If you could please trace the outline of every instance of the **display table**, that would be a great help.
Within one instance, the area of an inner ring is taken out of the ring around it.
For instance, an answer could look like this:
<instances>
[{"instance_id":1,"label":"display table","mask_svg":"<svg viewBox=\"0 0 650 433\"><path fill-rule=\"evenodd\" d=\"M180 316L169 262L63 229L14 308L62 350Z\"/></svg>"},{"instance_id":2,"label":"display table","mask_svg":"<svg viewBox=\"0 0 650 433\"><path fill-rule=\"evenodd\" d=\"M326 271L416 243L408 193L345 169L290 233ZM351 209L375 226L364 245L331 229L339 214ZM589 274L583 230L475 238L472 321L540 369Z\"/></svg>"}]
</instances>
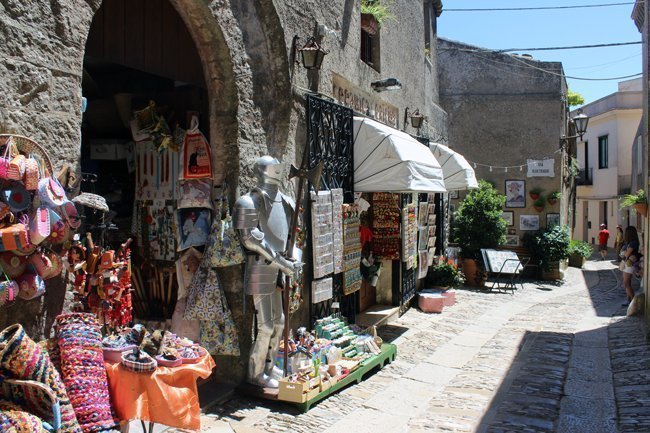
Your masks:
<instances>
[{"instance_id":1,"label":"display table","mask_svg":"<svg viewBox=\"0 0 650 433\"><path fill-rule=\"evenodd\" d=\"M193 430L200 430L200 409L196 382L199 377L205 379L209 377L216 364L210 355L206 354L195 364L184 364L175 368L159 367L152 373L137 373L127 370L119 363L105 363L108 378L111 402L118 418L124 421L139 420L162 424L170 427Z\"/></svg>"},{"instance_id":2,"label":"display table","mask_svg":"<svg viewBox=\"0 0 650 433\"><path fill-rule=\"evenodd\" d=\"M381 369L387 364L393 362L397 353L397 347L393 344L384 343L381 347L381 353L362 362L360 366L355 370L342 379L337 382L329 388L321 392L312 398L302 403L288 403L295 404L302 413L308 412L312 405L350 384L354 382L360 383L366 374L377 367Z\"/></svg>"}]
</instances>

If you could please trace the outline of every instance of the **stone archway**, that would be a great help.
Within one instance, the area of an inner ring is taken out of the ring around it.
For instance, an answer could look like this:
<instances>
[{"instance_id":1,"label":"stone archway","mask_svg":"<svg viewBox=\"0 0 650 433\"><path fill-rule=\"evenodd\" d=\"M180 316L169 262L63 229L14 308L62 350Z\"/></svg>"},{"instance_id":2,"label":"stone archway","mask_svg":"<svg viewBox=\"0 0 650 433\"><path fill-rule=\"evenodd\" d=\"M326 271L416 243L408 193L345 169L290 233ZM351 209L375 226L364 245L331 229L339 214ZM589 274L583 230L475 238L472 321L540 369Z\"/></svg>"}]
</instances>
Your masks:
<instances>
[{"instance_id":1,"label":"stone archway","mask_svg":"<svg viewBox=\"0 0 650 433\"><path fill-rule=\"evenodd\" d=\"M236 120L239 106L237 87L235 83L235 75L230 50L220 26L209 7L205 3L192 0L162 0L172 6L184 24L191 37L200 60L205 84L209 100L208 102L209 134L214 157L217 162L215 172L217 183L223 178L223 167L219 162L227 158L232 164L233 158L237 159L237 152L231 151L232 147L224 145L237 143L239 134ZM101 6L111 0L91 2L93 18ZM94 21L91 19L86 31L85 45Z\"/></svg>"}]
</instances>

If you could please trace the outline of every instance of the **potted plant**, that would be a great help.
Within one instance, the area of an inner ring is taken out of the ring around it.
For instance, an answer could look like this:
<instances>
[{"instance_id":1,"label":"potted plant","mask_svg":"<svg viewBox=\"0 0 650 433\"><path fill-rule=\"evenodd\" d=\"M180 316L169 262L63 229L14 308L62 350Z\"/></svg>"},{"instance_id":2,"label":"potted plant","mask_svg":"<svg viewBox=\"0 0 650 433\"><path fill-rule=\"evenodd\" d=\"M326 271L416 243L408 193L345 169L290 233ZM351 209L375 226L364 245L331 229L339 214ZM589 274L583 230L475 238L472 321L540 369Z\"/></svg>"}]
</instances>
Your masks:
<instances>
[{"instance_id":1,"label":"potted plant","mask_svg":"<svg viewBox=\"0 0 650 433\"><path fill-rule=\"evenodd\" d=\"M505 196L501 194L489 183L480 179L478 188L470 191L460 204L455 216L453 232L453 238L460 248L463 259L462 269L469 285L480 286L485 282L485 273L476 261L481 257L480 250L484 248L495 248L505 242L506 222L501 216L503 207L505 203Z\"/></svg>"},{"instance_id":2,"label":"potted plant","mask_svg":"<svg viewBox=\"0 0 650 433\"><path fill-rule=\"evenodd\" d=\"M547 202L551 205L555 205L557 201L561 198L561 192L559 191L555 191L551 193L550 193L547 198Z\"/></svg>"},{"instance_id":3,"label":"potted plant","mask_svg":"<svg viewBox=\"0 0 650 433\"><path fill-rule=\"evenodd\" d=\"M368 33L372 35L375 35L383 23L387 20L394 18L390 10L390 2L378 0L361 0L361 28Z\"/></svg>"},{"instance_id":4,"label":"potted plant","mask_svg":"<svg viewBox=\"0 0 650 433\"><path fill-rule=\"evenodd\" d=\"M533 187L529 192L531 199L536 200L540 197L541 193L543 190L539 187Z\"/></svg>"},{"instance_id":5,"label":"potted plant","mask_svg":"<svg viewBox=\"0 0 650 433\"><path fill-rule=\"evenodd\" d=\"M444 290L448 289L450 287L456 287L462 285L465 281L464 277L461 271L457 269L454 265L446 263L432 265L427 274L427 282L430 286Z\"/></svg>"},{"instance_id":6,"label":"potted plant","mask_svg":"<svg viewBox=\"0 0 650 433\"><path fill-rule=\"evenodd\" d=\"M534 202L533 205L536 211L541 212L543 211L545 207L546 201L545 197L540 195Z\"/></svg>"},{"instance_id":7,"label":"potted plant","mask_svg":"<svg viewBox=\"0 0 650 433\"><path fill-rule=\"evenodd\" d=\"M552 280L561 279L560 266L559 261L566 260L569 256L569 248L570 238L567 226L554 226L535 233L529 233L524 236L524 245L532 254L534 260L541 270L542 278Z\"/></svg>"},{"instance_id":8,"label":"potted plant","mask_svg":"<svg viewBox=\"0 0 650 433\"><path fill-rule=\"evenodd\" d=\"M570 240L568 254L569 252L569 266L580 268L583 266L587 258L593 254L593 247L589 243L576 239Z\"/></svg>"},{"instance_id":9,"label":"potted plant","mask_svg":"<svg viewBox=\"0 0 650 433\"><path fill-rule=\"evenodd\" d=\"M639 189L636 194L627 194L622 197L620 205L621 209L628 207L633 207L637 212L645 217L647 216L647 197L643 189Z\"/></svg>"}]
</instances>

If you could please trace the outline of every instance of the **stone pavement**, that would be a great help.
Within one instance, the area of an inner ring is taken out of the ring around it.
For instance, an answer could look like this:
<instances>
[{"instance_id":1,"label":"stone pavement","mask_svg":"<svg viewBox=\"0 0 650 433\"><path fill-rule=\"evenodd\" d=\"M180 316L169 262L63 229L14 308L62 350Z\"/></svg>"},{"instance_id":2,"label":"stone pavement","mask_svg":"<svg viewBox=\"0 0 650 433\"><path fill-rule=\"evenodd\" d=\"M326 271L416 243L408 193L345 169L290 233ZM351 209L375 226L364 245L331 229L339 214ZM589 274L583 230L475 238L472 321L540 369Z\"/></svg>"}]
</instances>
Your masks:
<instances>
[{"instance_id":1,"label":"stone pavement","mask_svg":"<svg viewBox=\"0 0 650 433\"><path fill-rule=\"evenodd\" d=\"M569 268L563 283L530 281L512 294L466 290L457 290L457 304L438 314L427 315L413 308L393 324L380 328L380 336L398 345L397 360L359 384L347 388L314 406L307 414L301 414L289 405L235 397L202 417L203 432L264 432L454 432L544 432L579 433L650 432L650 348L646 341L647 325L641 317L627 318L622 303L625 297L616 265L611 261L588 261L583 270Z\"/></svg>"}]
</instances>

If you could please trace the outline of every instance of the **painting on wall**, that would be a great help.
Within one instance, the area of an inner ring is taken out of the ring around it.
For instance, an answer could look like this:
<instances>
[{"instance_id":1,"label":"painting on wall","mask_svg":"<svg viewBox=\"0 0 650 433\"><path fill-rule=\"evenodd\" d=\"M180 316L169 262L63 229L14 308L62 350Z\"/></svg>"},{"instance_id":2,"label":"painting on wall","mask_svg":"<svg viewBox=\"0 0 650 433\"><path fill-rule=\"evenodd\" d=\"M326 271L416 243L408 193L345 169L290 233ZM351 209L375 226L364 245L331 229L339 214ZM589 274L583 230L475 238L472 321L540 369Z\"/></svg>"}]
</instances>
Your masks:
<instances>
[{"instance_id":1,"label":"painting on wall","mask_svg":"<svg viewBox=\"0 0 650 433\"><path fill-rule=\"evenodd\" d=\"M547 214L546 215L546 224L547 228L551 228L551 227L560 225L560 214L558 213L549 213Z\"/></svg>"},{"instance_id":2,"label":"painting on wall","mask_svg":"<svg viewBox=\"0 0 650 433\"><path fill-rule=\"evenodd\" d=\"M506 238L504 245L505 246L519 246L519 236L515 235L507 235Z\"/></svg>"},{"instance_id":3,"label":"painting on wall","mask_svg":"<svg viewBox=\"0 0 650 433\"><path fill-rule=\"evenodd\" d=\"M520 225L519 230L526 230L530 231L539 230L539 215L520 215Z\"/></svg>"},{"instance_id":4,"label":"painting on wall","mask_svg":"<svg viewBox=\"0 0 650 433\"><path fill-rule=\"evenodd\" d=\"M502 213L502 218L507 222L507 226L513 226L514 224L514 212L512 211L505 211L503 212Z\"/></svg>"},{"instance_id":5,"label":"painting on wall","mask_svg":"<svg viewBox=\"0 0 650 433\"><path fill-rule=\"evenodd\" d=\"M505 180L505 188L506 202L505 206L508 208L521 208L525 207L526 203L525 192L525 180Z\"/></svg>"}]
</instances>

